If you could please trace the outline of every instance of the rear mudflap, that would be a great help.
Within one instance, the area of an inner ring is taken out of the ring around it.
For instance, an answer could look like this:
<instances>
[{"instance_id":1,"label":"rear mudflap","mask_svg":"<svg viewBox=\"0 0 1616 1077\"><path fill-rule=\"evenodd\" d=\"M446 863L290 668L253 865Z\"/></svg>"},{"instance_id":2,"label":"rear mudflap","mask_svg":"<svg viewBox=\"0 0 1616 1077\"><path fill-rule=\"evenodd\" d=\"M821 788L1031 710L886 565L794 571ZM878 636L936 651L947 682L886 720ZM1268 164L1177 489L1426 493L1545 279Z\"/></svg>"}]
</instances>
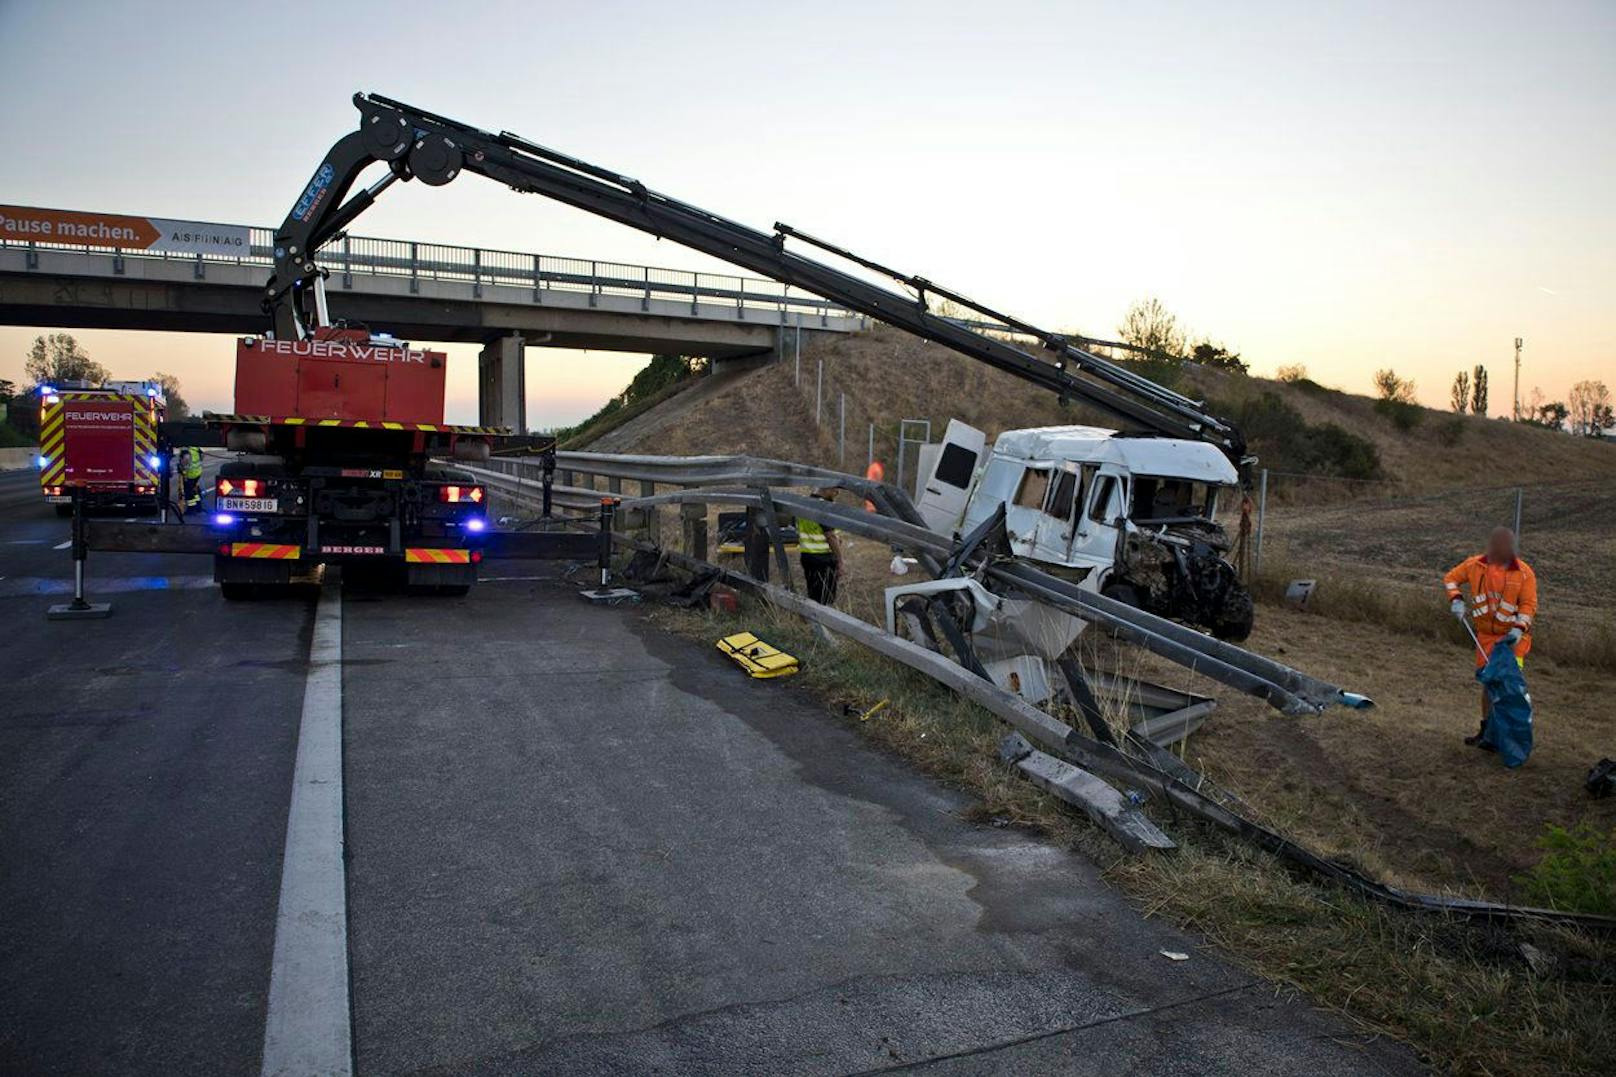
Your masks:
<instances>
[{"instance_id":1,"label":"rear mudflap","mask_svg":"<svg viewBox=\"0 0 1616 1077\"><path fill-rule=\"evenodd\" d=\"M405 565L406 575L405 582L407 586L468 586L475 582L477 577L477 566L469 563L408 563Z\"/></svg>"}]
</instances>

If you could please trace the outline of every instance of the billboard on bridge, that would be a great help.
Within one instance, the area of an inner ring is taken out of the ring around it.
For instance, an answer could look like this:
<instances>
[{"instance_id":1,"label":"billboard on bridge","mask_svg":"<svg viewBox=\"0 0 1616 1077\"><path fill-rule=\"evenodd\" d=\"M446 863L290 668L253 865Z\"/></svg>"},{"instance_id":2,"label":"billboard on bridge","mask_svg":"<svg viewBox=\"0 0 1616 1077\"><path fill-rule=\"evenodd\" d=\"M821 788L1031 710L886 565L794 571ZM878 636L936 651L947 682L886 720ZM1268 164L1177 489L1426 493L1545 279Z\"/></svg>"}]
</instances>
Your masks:
<instances>
[{"instance_id":1,"label":"billboard on bridge","mask_svg":"<svg viewBox=\"0 0 1616 1077\"><path fill-rule=\"evenodd\" d=\"M0 205L0 238L7 242L51 243L192 254L245 255L251 251L249 227L189 221L31 207Z\"/></svg>"}]
</instances>

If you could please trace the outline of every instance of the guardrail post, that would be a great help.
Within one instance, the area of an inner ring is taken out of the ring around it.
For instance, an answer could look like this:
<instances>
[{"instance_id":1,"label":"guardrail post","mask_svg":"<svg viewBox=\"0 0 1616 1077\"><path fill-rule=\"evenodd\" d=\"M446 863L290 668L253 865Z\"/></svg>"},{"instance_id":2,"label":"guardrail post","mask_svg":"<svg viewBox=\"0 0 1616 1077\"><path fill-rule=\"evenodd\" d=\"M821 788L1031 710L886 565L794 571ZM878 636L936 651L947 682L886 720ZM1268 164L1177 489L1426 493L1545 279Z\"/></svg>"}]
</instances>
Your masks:
<instances>
[{"instance_id":1,"label":"guardrail post","mask_svg":"<svg viewBox=\"0 0 1616 1077\"><path fill-rule=\"evenodd\" d=\"M553 489L556 467L555 453L553 447L544 453L542 460L542 516L547 519L552 515L553 505Z\"/></svg>"},{"instance_id":2,"label":"guardrail post","mask_svg":"<svg viewBox=\"0 0 1616 1077\"><path fill-rule=\"evenodd\" d=\"M690 313L695 316L698 312L698 299L700 290L699 279L699 273L692 273L691 300L691 308Z\"/></svg>"},{"instance_id":3,"label":"guardrail post","mask_svg":"<svg viewBox=\"0 0 1616 1077\"><path fill-rule=\"evenodd\" d=\"M644 278L644 289L641 307L643 311L649 311L649 305L651 293L650 278L650 267L642 267Z\"/></svg>"},{"instance_id":4,"label":"guardrail post","mask_svg":"<svg viewBox=\"0 0 1616 1077\"><path fill-rule=\"evenodd\" d=\"M419 276L418 243L413 241L409 243L410 253L410 279L409 292L416 295L419 291Z\"/></svg>"},{"instance_id":5,"label":"guardrail post","mask_svg":"<svg viewBox=\"0 0 1616 1077\"><path fill-rule=\"evenodd\" d=\"M481 298L483 294L481 278L481 248L473 248L474 285L473 293L475 298Z\"/></svg>"},{"instance_id":6,"label":"guardrail post","mask_svg":"<svg viewBox=\"0 0 1616 1077\"><path fill-rule=\"evenodd\" d=\"M38 250L34 242L30 241L27 245L25 253L25 267L30 270L37 270L39 266L39 255Z\"/></svg>"},{"instance_id":7,"label":"guardrail post","mask_svg":"<svg viewBox=\"0 0 1616 1077\"><path fill-rule=\"evenodd\" d=\"M353 285L351 265L351 254L350 237L344 234L342 251L343 265L342 285L344 289L351 289Z\"/></svg>"},{"instance_id":8,"label":"guardrail post","mask_svg":"<svg viewBox=\"0 0 1616 1077\"><path fill-rule=\"evenodd\" d=\"M739 286L736 299L737 317L738 320L744 320L745 316L744 304L745 300L745 277L739 278Z\"/></svg>"},{"instance_id":9,"label":"guardrail post","mask_svg":"<svg viewBox=\"0 0 1616 1077\"><path fill-rule=\"evenodd\" d=\"M617 476L607 476L607 492L615 497L620 499L623 489L623 480Z\"/></svg>"},{"instance_id":10,"label":"guardrail post","mask_svg":"<svg viewBox=\"0 0 1616 1077\"><path fill-rule=\"evenodd\" d=\"M193 267L194 279L201 280L205 279L205 263L201 253L196 253Z\"/></svg>"},{"instance_id":11,"label":"guardrail post","mask_svg":"<svg viewBox=\"0 0 1616 1077\"><path fill-rule=\"evenodd\" d=\"M660 546L661 542L660 515L658 506L646 506L641 509L642 515L649 540ZM642 479L639 483L639 497L648 498L655 495L655 482Z\"/></svg>"},{"instance_id":12,"label":"guardrail post","mask_svg":"<svg viewBox=\"0 0 1616 1077\"><path fill-rule=\"evenodd\" d=\"M125 262L121 248L114 248L113 257L113 271L115 275L124 275L125 271Z\"/></svg>"},{"instance_id":13,"label":"guardrail post","mask_svg":"<svg viewBox=\"0 0 1616 1077\"><path fill-rule=\"evenodd\" d=\"M771 546L764 511L760 508L748 508L743 557L747 574L758 580L767 582L769 578Z\"/></svg>"},{"instance_id":14,"label":"guardrail post","mask_svg":"<svg viewBox=\"0 0 1616 1077\"><path fill-rule=\"evenodd\" d=\"M532 258L532 268L533 280L532 297L534 303L542 303L542 294L541 283L542 279L541 262L541 256L534 254Z\"/></svg>"},{"instance_id":15,"label":"guardrail post","mask_svg":"<svg viewBox=\"0 0 1616 1077\"><path fill-rule=\"evenodd\" d=\"M695 559L704 561L708 559L708 536L707 505L699 503L680 504L680 516L683 548L686 554Z\"/></svg>"},{"instance_id":16,"label":"guardrail post","mask_svg":"<svg viewBox=\"0 0 1616 1077\"><path fill-rule=\"evenodd\" d=\"M591 260L591 282L589 292L589 306L594 307L598 305L598 292L600 287L598 265L597 261Z\"/></svg>"}]
</instances>

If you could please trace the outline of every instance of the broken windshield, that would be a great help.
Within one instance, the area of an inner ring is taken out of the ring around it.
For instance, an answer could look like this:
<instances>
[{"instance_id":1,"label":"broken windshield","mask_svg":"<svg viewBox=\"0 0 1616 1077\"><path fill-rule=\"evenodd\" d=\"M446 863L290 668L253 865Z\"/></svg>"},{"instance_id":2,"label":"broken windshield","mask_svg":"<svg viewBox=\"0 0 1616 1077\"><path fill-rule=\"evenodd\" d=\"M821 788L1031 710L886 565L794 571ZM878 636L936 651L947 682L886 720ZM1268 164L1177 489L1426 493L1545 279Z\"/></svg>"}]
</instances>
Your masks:
<instances>
[{"instance_id":1,"label":"broken windshield","mask_svg":"<svg viewBox=\"0 0 1616 1077\"><path fill-rule=\"evenodd\" d=\"M1217 497L1221 487L1203 482L1179 478L1147 476L1135 476L1132 485L1132 498L1129 516L1136 522L1202 519L1211 520L1215 514Z\"/></svg>"}]
</instances>

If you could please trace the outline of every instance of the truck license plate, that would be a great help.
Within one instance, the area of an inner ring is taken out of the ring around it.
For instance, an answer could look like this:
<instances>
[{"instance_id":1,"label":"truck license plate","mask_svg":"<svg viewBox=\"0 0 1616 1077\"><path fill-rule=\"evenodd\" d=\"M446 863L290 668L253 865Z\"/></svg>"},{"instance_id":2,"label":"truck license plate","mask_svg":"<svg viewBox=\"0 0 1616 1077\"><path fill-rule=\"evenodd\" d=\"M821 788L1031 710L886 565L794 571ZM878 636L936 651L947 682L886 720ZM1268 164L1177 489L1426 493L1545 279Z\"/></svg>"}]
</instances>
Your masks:
<instances>
[{"instance_id":1,"label":"truck license plate","mask_svg":"<svg viewBox=\"0 0 1616 1077\"><path fill-rule=\"evenodd\" d=\"M217 510L224 511L274 513L278 511L278 498L253 498L219 497L217 501Z\"/></svg>"}]
</instances>

